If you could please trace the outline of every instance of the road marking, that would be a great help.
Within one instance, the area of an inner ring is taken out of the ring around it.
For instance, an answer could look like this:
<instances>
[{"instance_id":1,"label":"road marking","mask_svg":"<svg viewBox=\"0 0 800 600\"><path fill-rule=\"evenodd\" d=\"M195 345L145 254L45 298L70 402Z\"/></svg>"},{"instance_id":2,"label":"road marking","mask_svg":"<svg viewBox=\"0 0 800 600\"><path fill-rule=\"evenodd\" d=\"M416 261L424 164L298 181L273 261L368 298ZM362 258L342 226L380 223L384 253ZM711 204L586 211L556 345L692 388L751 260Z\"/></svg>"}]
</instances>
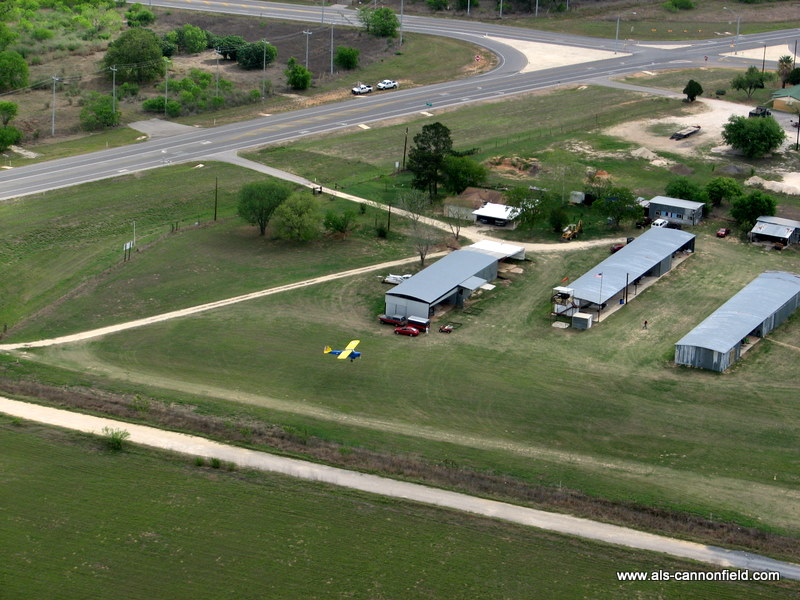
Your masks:
<instances>
[{"instance_id":1,"label":"road marking","mask_svg":"<svg viewBox=\"0 0 800 600\"><path fill-rule=\"evenodd\" d=\"M364 124L360 124L357 126L365 130L369 130L371 128L368 125Z\"/></svg>"},{"instance_id":2,"label":"road marking","mask_svg":"<svg viewBox=\"0 0 800 600\"><path fill-rule=\"evenodd\" d=\"M201 145L207 145L213 143L209 140L203 140L201 143Z\"/></svg>"}]
</instances>

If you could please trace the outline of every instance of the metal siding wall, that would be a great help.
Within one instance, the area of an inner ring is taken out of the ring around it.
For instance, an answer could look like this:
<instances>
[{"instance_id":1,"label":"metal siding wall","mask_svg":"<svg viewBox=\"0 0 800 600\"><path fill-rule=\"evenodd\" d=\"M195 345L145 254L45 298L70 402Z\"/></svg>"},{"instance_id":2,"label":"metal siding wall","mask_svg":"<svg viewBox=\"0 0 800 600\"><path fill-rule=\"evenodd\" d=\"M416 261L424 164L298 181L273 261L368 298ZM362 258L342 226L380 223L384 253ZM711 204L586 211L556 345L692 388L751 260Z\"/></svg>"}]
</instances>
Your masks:
<instances>
[{"instance_id":1,"label":"metal siding wall","mask_svg":"<svg viewBox=\"0 0 800 600\"><path fill-rule=\"evenodd\" d=\"M385 298L386 314L399 314L406 317L411 316L418 316L427 318L429 313L429 305L427 304L393 296L387 294Z\"/></svg>"},{"instance_id":2,"label":"metal siding wall","mask_svg":"<svg viewBox=\"0 0 800 600\"><path fill-rule=\"evenodd\" d=\"M679 364L708 370L723 371L729 367L731 363L729 356L731 352L725 353L720 353L707 349L689 345L676 345L675 356L675 363ZM737 345L734 359L738 359L739 353Z\"/></svg>"}]
</instances>

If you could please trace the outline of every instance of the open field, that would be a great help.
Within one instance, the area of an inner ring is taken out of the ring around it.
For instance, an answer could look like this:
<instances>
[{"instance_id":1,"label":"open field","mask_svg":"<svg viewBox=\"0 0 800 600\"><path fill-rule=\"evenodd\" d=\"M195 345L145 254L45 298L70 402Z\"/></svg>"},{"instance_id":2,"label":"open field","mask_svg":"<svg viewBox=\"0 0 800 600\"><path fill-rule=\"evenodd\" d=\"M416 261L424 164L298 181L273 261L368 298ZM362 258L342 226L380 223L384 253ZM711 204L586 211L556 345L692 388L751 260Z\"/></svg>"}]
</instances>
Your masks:
<instances>
[{"instance_id":1,"label":"open field","mask_svg":"<svg viewBox=\"0 0 800 600\"><path fill-rule=\"evenodd\" d=\"M132 447L121 453L110 453L98 439L4 419L0 427L0 439L5 450L0 460L5 481L4 500L6 527L0 528L0 544L10 549L0 566L0 581L6 597L45 597L57 587L62 597L123 598L161 597L182 598L527 598L533 589L549 598L780 598L797 591L797 584L685 583L619 583L616 578L617 570L704 570L692 563L577 540L493 521L272 475L199 466L189 459Z\"/></svg>"},{"instance_id":2,"label":"open field","mask_svg":"<svg viewBox=\"0 0 800 600\"><path fill-rule=\"evenodd\" d=\"M198 412L273 423L306 436L341 443L343 450L364 448L512 479L523 484L571 488L601 499L675 510L796 536L800 531L797 429L795 350L780 344L763 341L731 372L722 376L670 367L672 344L755 275L768 267L798 271L797 253L767 253L731 239L715 240L713 221L696 230L702 234L697 254L598 328L584 334L552 330L547 314L550 288L565 276L576 278L605 256L607 249L533 256L523 275L480 300L481 315L457 315L466 325L450 337L433 333L423 339L399 339L374 323L385 289L374 275L349 279L76 345L30 353L38 361L75 371L62 384L151 395ZM18 325L9 332L12 340L72 332L403 255L412 253L401 236L376 246L369 234L297 247L260 239L233 217L237 186L259 175L213 163L203 170L180 166L5 204L3 218L12 227L4 246L12 259L4 276L37 301L32 307L17 299L6 309ZM682 110L681 104L613 90L558 91L549 106L544 95L437 116L452 129L457 148L487 146L480 153L528 153L550 157L544 167L572 158L571 181L578 186L586 165L603 165L642 195L660 193L671 172L625 158L628 146L593 130L580 136L594 151L578 153L572 140L586 123L567 114L590 95L608 94L610 108L595 119L599 127L639 115ZM392 161L392 154L373 132L318 140L315 150L287 148L265 156L331 174L322 182L349 181L347 175L374 164L374 180L349 183L388 191L389 183L378 176ZM526 135L497 137L532 109L554 107L552 126ZM324 358L320 347L359 337L366 356L352 366ZM133 219L149 243L129 264L113 267ZM222 179L220 209L224 219L213 226L183 226L210 220L214 178ZM797 317L772 335L776 341L800 347ZM194 185L184 196L170 196L176 178L192 176ZM179 234L169 235L166 224L181 220ZM98 216L98 227L86 228L86 213ZM710 173L699 157L685 162ZM488 114L494 115L485 128L473 126ZM399 126L384 128L402 143ZM639 328L645 318L652 324L647 332Z\"/></svg>"},{"instance_id":3,"label":"open field","mask_svg":"<svg viewBox=\"0 0 800 600\"><path fill-rule=\"evenodd\" d=\"M800 482L792 465L797 459L797 432L789 425L800 416L790 399L796 392L796 350L765 340L725 376L669 367L673 343L760 271L770 268L796 268L797 260L786 254L765 253L734 241L702 237L697 254L595 330L585 334L551 329L548 314L549 289L565 275L577 277L603 256L603 249L537 257L517 280L480 301L481 315L457 315L466 325L449 337L432 333L420 339L399 339L374 322L374 304L385 288L373 277L357 278L319 286L108 337L95 342L34 352L45 362L198 396L217 397L268 409L270 422L297 427L297 416L307 417L309 435L372 447L392 453L419 452L434 461L442 457L442 447L426 449L423 440L453 445L444 455L466 467L509 474L532 483L561 484L599 496L688 511L793 534L799 531ZM324 343L341 344L353 338L361 339L365 357L352 366L326 359L319 350ZM777 332L779 341L800 345L796 318ZM646 332L639 328L644 318L652 324ZM386 433L401 435L389 443ZM312 365L315 377L304 376Z\"/></svg>"}]
</instances>

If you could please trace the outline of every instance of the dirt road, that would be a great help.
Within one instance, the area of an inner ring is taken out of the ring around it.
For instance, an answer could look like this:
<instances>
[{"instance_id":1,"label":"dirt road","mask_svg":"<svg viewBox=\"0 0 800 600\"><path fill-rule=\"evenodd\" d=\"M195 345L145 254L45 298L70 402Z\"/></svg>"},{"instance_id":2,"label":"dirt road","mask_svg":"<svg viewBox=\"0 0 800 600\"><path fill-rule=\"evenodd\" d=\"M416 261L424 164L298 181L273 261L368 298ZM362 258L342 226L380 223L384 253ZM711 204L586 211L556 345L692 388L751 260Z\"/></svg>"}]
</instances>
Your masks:
<instances>
[{"instance_id":1,"label":"dirt road","mask_svg":"<svg viewBox=\"0 0 800 600\"><path fill-rule=\"evenodd\" d=\"M776 571L784 578L800 580L800 565L774 560L758 555L684 541L575 517L533 509L415 484L269 454L219 443L199 437L36 405L0 397L0 413L88 433L101 434L103 428L122 429L130 433L130 442L189 455L218 459L234 463L239 467L279 473L293 477L336 485L384 496L424 503L588 539L644 550L653 551L728 568Z\"/></svg>"}]
</instances>

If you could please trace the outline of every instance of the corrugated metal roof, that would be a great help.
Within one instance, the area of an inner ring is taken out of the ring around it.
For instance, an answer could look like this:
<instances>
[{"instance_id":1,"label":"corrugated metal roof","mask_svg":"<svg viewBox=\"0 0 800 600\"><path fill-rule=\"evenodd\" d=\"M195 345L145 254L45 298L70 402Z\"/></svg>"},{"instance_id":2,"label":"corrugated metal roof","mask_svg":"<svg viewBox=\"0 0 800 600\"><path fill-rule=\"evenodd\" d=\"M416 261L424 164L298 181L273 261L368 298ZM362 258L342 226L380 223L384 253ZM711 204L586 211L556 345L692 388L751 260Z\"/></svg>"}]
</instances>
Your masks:
<instances>
[{"instance_id":1,"label":"corrugated metal roof","mask_svg":"<svg viewBox=\"0 0 800 600\"><path fill-rule=\"evenodd\" d=\"M800 275L788 272L768 271L761 274L736 294L679 341L675 346L694 346L722 353L729 352L732 348L769 317L800 292Z\"/></svg>"},{"instance_id":2,"label":"corrugated metal roof","mask_svg":"<svg viewBox=\"0 0 800 600\"><path fill-rule=\"evenodd\" d=\"M574 291L575 298L602 304L625 288L626 282L631 282L645 273L695 238L694 234L675 229L659 228L651 228L632 242L600 263L593 269L570 284ZM597 276L602 273L602 277Z\"/></svg>"},{"instance_id":3,"label":"corrugated metal roof","mask_svg":"<svg viewBox=\"0 0 800 600\"><path fill-rule=\"evenodd\" d=\"M518 216L520 212L519 208L506 205L491 203L487 203L479 209L473 211L473 214L480 217L511 220Z\"/></svg>"},{"instance_id":4,"label":"corrugated metal roof","mask_svg":"<svg viewBox=\"0 0 800 600\"><path fill-rule=\"evenodd\" d=\"M757 219L756 225L752 228L750 233L764 235L772 237L785 238L789 238L793 234L794 230L800 228L800 222L784 218L769 216L762 216Z\"/></svg>"},{"instance_id":5,"label":"corrugated metal roof","mask_svg":"<svg viewBox=\"0 0 800 600\"><path fill-rule=\"evenodd\" d=\"M772 93L772 98L789 97L800 100L800 85L794 85L794 86L776 91Z\"/></svg>"},{"instance_id":6,"label":"corrugated metal roof","mask_svg":"<svg viewBox=\"0 0 800 600\"><path fill-rule=\"evenodd\" d=\"M483 253L466 250L458 250L444 257L397 286L387 293L387 295L404 297L430 303L438 299L448 292L468 280L487 267L497 262L496 258Z\"/></svg>"},{"instance_id":7,"label":"corrugated metal roof","mask_svg":"<svg viewBox=\"0 0 800 600\"><path fill-rule=\"evenodd\" d=\"M482 240L464 249L472 250L488 254L499 259L512 257L521 260L525 258L525 248L517 245L487 240Z\"/></svg>"},{"instance_id":8,"label":"corrugated metal roof","mask_svg":"<svg viewBox=\"0 0 800 600\"><path fill-rule=\"evenodd\" d=\"M704 203L691 201L669 197L661 196L657 196L650 199L650 204L655 203L680 208L686 208L694 210L697 210L704 206Z\"/></svg>"}]
</instances>

